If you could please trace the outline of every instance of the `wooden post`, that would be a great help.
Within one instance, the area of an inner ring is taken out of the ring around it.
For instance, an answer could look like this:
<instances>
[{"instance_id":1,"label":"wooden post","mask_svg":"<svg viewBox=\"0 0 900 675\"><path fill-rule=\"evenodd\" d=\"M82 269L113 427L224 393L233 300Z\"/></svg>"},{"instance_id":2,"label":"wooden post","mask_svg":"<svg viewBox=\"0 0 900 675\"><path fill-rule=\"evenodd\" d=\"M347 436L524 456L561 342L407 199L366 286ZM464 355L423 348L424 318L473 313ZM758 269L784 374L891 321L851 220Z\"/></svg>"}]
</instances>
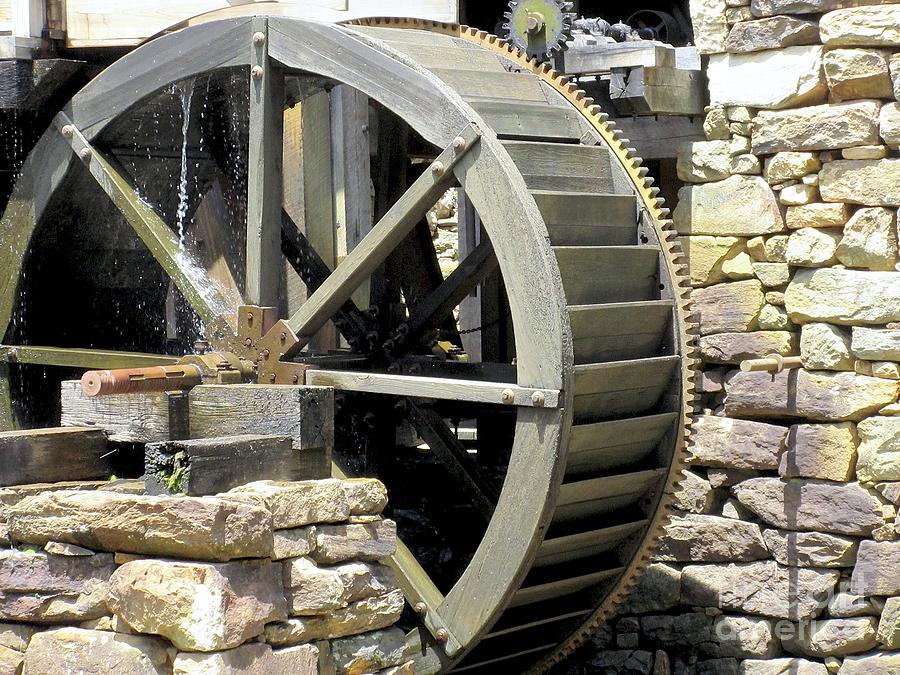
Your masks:
<instances>
[{"instance_id":1,"label":"wooden post","mask_svg":"<svg viewBox=\"0 0 900 675\"><path fill-rule=\"evenodd\" d=\"M253 20L249 38L251 53L248 176L247 248L247 273L245 299L247 303L260 306L278 306L281 271L280 229L282 196L282 183L281 172L283 136L284 75L268 58L268 19L256 16Z\"/></svg>"},{"instance_id":2,"label":"wooden post","mask_svg":"<svg viewBox=\"0 0 900 675\"><path fill-rule=\"evenodd\" d=\"M332 388L321 387L247 385L201 385L190 392L190 434L192 438L220 438L226 436L255 435L273 435L290 437L298 462L296 470L307 479L328 477L331 472L331 457L334 441L334 398Z\"/></svg>"},{"instance_id":3,"label":"wooden post","mask_svg":"<svg viewBox=\"0 0 900 675\"><path fill-rule=\"evenodd\" d=\"M291 437L243 435L208 439L200 439L148 444L145 450L145 486L148 494L183 494L191 496L200 496L217 494L248 483L261 480L295 481L310 478L303 470L300 454L294 451Z\"/></svg>"}]
</instances>

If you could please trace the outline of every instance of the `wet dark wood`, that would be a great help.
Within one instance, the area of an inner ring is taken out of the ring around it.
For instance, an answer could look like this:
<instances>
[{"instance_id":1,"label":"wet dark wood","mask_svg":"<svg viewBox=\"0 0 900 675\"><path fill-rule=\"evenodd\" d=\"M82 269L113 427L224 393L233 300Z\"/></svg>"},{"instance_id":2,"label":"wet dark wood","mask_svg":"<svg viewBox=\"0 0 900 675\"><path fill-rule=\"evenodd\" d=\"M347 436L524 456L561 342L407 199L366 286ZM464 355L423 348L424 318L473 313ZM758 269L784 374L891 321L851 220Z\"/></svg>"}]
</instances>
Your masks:
<instances>
[{"instance_id":1,"label":"wet dark wood","mask_svg":"<svg viewBox=\"0 0 900 675\"><path fill-rule=\"evenodd\" d=\"M110 477L111 466L107 456L107 435L101 429L77 428L51 428L0 432L0 486L71 480L85 480Z\"/></svg>"}]
</instances>

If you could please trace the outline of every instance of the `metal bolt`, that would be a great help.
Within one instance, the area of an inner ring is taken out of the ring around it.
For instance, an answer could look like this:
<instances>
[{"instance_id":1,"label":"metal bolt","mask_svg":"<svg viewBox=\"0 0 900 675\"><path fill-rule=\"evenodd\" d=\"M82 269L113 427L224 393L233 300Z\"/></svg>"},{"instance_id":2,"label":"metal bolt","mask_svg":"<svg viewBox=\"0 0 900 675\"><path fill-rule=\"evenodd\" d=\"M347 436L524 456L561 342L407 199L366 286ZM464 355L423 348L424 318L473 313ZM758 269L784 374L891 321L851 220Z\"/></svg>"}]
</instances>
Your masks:
<instances>
[{"instance_id":1,"label":"metal bolt","mask_svg":"<svg viewBox=\"0 0 900 675\"><path fill-rule=\"evenodd\" d=\"M264 359L268 359L270 356L270 350L266 349L264 349L262 353L262 355Z\"/></svg>"},{"instance_id":2,"label":"metal bolt","mask_svg":"<svg viewBox=\"0 0 900 675\"><path fill-rule=\"evenodd\" d=\"M514 392L510 389L504 389L501 395L501 399L502 403L506 404L510 404L514 402L515 398Z\"/></svg>"},{"instance_id":3,"label":"metal bolt","mask_svg":"<svg viewBox=\"0 0 900 675\"><path fill-rule=\"evenodd\" d=\"M255 32L252 37L253 43L258 46L264 44L266 39L266 35L262 32Z\"/></svg>"},{"instance_id":4,"label":"metal bolt","mask_svg":"<svg viewBox=\"0 0 900 675\"><path fill-rule=\"evenodd\" d=\"M544 29L545 23L545 19L543 15L537 12L530 12L527 17L526 22L526 30L530 33L536 33Z\"/></svg>"},{"instance_id":5,"label":"metal bolt","mask_svg":"<svg viewBox=\"0 0 900 675\"><path fill-rule=\"evenodd\" d=\"M253 343L252 339L251 338L247 338L244 342L245 347L250 348L252 347Z\"/></svg>"},{"instance_id":6,"label":"metal bolt","mask_svg":"<svg viewBox=\"0 0 900 675\"><path fill-rule=\"evenodd\" d=\"M537 407L544 407L545 403L545 397L544 393L539 391L535 391L532 395L531 399L534 406Z\"/></svg>"},{"instance_id":7,"label":"metal bolt","mask_svg":"<svg viewBox=\"0 0 900 675\"><path fill-rule=\"evenodd\" d=\"M269 377L270 381L274 383L276 380L276 375L275 373L271 373Z\"/></svg>"},{"instance_id":8,"label":"metal bolt","mask_svg":"<svg viewBox=\"0 0 900 675\"><path fill-rule=\"evenodd\" d=\"M295 375L292 376L292 383L296 385L297 384L299 383L299 376L295 374Z\"/></svg>"},{"instance_id":9,"label":"metal bolt","mask_svg":"<svg viewBox=\"0 0 900 675\"><path fill-rule=\"evenodd\" d=\"M467 145L466 139L461 136L457 136L453 141L452 145L455 151L459 152L465 149Z\"/></svg>"},{"instance_id":10,"label":"metal bolt","mask_svg":"<svg viewBox=\"0 0 900 675\"><path fill-rule=\"evenodd\" d=\"M439 642L447 642L449 639L449 631L445 628L441 628L436 631L435 636Z\"/></svg>"},{"instance_id":11,"label":"metal bolt","mask_svg":"<svg viewBox=\"0 0 900 675\"><path fill-rule=\"evenodd\" d=\"M73 137L74 132L74 127L71 125L64 125L61 130L62 135L67 138Z\"/></svg>"},{"instance_id":12,"label":"metal bolt","mask_svg":"<svg viewBox=\"0 0 900 675\"><path fill-rule=\"evenodd\" d=\"M427 615L427 605L423 602L419 602L414 605L413 609L417 615L422 616Z\"/></svg>"},{"instance_id":13,"label":"metal bolt","mask_svg":"<svg viewBox=\"0 0 900 675\"><path fill-rule=\"evenodd\" d=\"M435 161L431 167L431 171L433 175L437 177L443 175L445 170L444 164L439 161Z\"/></svg>"},{"instance_id":14,"label":"metal bolt","mask_svg":"<svg viewBox=\"0 0 900 675\"><path fill-rule=\"evenodd\" d=\"M280 341L283 343L285 343L287 339L287 334L286 332L282 332L280 335Z\"/></svg>"},{"instance_id":15,"label":"metal bolt","mask_svg":"<svg viewBox=\"0 0 900 675\"><path fill-rule=\"evenodd\" d=\"M90 160L92 156L92 150L86 147L79 150L79 156L82 160L86 162Z\"/></svg>"},{"instance_id":16,"label":"metal bolt","mask_svg":"<svg viewBox=\"0 0 900 675\"><path fill-rule=\"evenodd\" d=\"M264 73L264 69L260 66L254 66L251 71L251 76L252 74L253 79L260 80L263 78Z\"/></svg>"},{"instance_id":17,"label":"metal bolt","mask_svg":"<svg viewBox=\"0 0 900 675\"><path fill-rule=\"evenodd\" d=\"M18 362L18 350L15 348L11 348L7 350L7 358L8 362L13 363Z\"/></svg>"},{"instance_id":18,"label":"metal bolt","mask_svg":"<svg viewBox=\"0 0 900 675\"><path fill-rule=\"evenodd\" d=\"M247 322L248 326L252 326L254 318L254 316L251 312L246 315L247 317Z\"/></svg>"}]
</instances>

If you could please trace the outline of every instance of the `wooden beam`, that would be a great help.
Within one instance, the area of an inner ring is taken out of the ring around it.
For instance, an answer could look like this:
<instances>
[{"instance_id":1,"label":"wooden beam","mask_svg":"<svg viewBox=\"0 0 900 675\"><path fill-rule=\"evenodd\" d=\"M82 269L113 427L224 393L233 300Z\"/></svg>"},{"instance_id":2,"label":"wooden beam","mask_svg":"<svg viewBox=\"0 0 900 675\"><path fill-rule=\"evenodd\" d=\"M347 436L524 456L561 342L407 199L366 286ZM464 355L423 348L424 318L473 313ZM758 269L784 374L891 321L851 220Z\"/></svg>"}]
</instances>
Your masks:
<instances>
[{"instance_id":1,"label":"wooden beam","mask_svg":"<svg viewBox=\"0 0 900 675\"><path fill-rule=\"evenodd\" d=\"M642 114L702 115L708 100L705 75L703 71L682 70L672 67L642 67L627 69L617 69L610 75L610 96L619 115Z\"/></svg>"},{"instance_id":2,"label":"wooden beam","mask_svg":"<svg viewBox=\"0 0 900 675\"><path fill-rule=\"evenodd\" d=\"M13 407L10 384L10 375L8 363L0 363L0 431L10 431L18 427Z\"/></svg>"},{"instance_id":3,"label":"wooden beam","mask_svg":"<svg viewBox=\"0 0 900 675\"><path fill-rule=\"evenodd\" d=\"M560 404L560 392L555 390L528 388L509 383L447 378L412 376L362 372L310 369L306 374L307 385L330 387L338 390L442 400L463 401L511 406L557 408ZM535 396L541 401L540 405L536 403Z\"/></svg>"},{"instance_id":4,"label":"wooden beam","mask_svg":"<svg viewBox=\"0 0 900 675\"><path fill-rule=\"evenodd\" d=\"M18 346L0 345L0 361L8 363L36 364L71 368L100 369L132 368L159 365L173 365L179 362L179 357L153 354L84 349L34 346Z\"/></svg>"},{"instance_id":5,"label":"wooden beam","mask_svg":"<svg viewBox=\"0 0 900 675\"><path fill-rule=\"evenodd\" d=\"M251 482L262 480L295 481L322 477L306 475L298 458L300 454L292 448L292 438L283 436L242 435L147 444L145 451L145 484L148 494L183 494L191 496L214 495Z\"/></svg>"},{"instance_id":6,"label":"wooden beam","mask_svg":"<svg viewBox=\"0 0 900 675\"><path fill-rule=\"evenodd\" d=\"M268 18L255 16L251 24L251 35L247 37L251 52L250 88L248 177L247 238L247 268L245 296L248 303L260 306L278 306L281 275L280 218L282 203L283 116L284 104L284 75L268 57Z\"/></svg>"},{"instance_id":7,"label":"wooden beam","mask_svg":"<svg viewBox=\"0 0 900 675\"><path fill-rule=\"evenodd\" d=\"M287 436L291 438L297 461L297 471L309 479L327 477L331 470L331 457L334 441L333 420L334 402L333 391L323 388L295 386L235 385L201 385L190 391L190 436L196 438L215 438L253 434Z\"/></svg>"},{"instance_id":8,"label":"wooden beam","mask_svg":"<svg viewBox=\"0 0 900 675\"><path fill-rule=\"evenodd\" d=\"M450 475L486 522L490 522L496 503L500 494L489 485L473 463L465 448L448 427L444 420L434 411L426 408L411 400L407 400L409 419L421 437L446 468Z\"/></svg>"},{"instance_id":9,"label":"wooden beam","mask_svg":"<svg viewBox=\"0 0 900 675\"><path fill-rule=\"evenodd\" d=\"M0 486L6 486L44 482L53 482L67 480L84 480L110 477L112 469L107 457L107 436L102 430L85 428L54 428L0 432Z\"/></svg>"},{"instance_id":10,"label":"wooden beam","mask_svg":"<svg viewBox=\"0 0 900 675\"><path fill-rule=\"evenodd\" d=\"M182 393L153 393L90 397L84 395L79 380L70 380L61 382L61 425L65 427L89 427L104 430L112 441L146 443L188 438L187 394Z\"/></svg>"},{"instance_id":11,"label":"wooden beam","mask_svg":"<svg viewBox=\"0 0 900 675\"><path fill-rule=\"evenodd\" d=\"M57 131L67 138L73 151L78 155L104 192L108 195L181 292L189 304L198 314L203 324L210 333L208 337L215 344L233 335L233 330L221 317L233 317L236 308L229 306L217 287L208 282L205 272L180 245L177 236L151 207L138 194L112 162L90 145L81 133L61 111L55 116L53 124Z\"/></svg>"},{"instance_id":12,"label":"wooden beam","mask_svg":"<svg viewBox=\"0 0 900 675\"><path fill-rule=\"evenodd\" d=\"M460 132L461 146L458 150L452 145L443 151L428 170L423 173L328 279L287 322L287 327L298 336L298 342L292 349L293 354L307 344L310 337L318 331L351 296L358 287L399 244L440 196L451 186L454 180L453 168L480 138L480 133L472 124Z\"/></svg>"}]
</instances>

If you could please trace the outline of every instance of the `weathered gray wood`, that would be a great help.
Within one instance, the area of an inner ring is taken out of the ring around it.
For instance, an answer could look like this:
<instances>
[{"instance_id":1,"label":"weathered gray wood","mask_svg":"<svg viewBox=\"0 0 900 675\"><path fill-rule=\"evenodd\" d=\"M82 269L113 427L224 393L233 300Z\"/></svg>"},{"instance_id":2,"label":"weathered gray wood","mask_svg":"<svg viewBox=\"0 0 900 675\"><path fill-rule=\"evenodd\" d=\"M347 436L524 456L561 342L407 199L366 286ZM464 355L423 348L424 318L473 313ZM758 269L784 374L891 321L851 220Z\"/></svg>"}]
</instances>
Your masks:
<instances>
[{"instance_id":1,"label":"weathered gray wood","mask_svg":"<svg viewBox=\"0 0 900 675\"><path fill-rule=\"evenodd\" d=\"M665 343L664 339L673 320L673 301L659 301L571 306L569 312L573 335L576 364L594 363L656 356Z\"/></svg>"},{"instance_id":2,"label":"weathered gray wood","mask_svg":"<svg viewBox=\"0 0 900 675\"><path fill-rule=\"evenodd\" d=\"M522 588L515 595L510 607L514 608L573 593L590 587L606 579L616 576L622 572L625 568L617 567L612 569L603 570L576 577L564 577L559 580Z\"/></svg>"},{"instance_id":3,"label":"weathered gray wood","mask_svg":"<svg viewBox=\"0 0 900 675\"><path fill-rule=\"evenodd\" d=\"M247 204L246 276L245 299L250 304L260 306L278 306L281 275L281 217L282 195L283 119L285 88L283 72L272 64L268 56L268 20L264 17L254 17L247 35L251 69L249 80L250 97L249 116L249 138Z\"/></svg>"},{"instance_id":4,"label":"weathered gray wood","mask_svg":"<svg viewBox=\"0 0 900 675\"><path fill-rule=\"evenodd\" d=\"M468 47L449 47L443 44L437 45L427 45L396 41L390 41L393 47L416 61L420 65L433 71L442 70L465 70L469 71L505 73L506 71L498 55L483 49L472 49Z\"/></svg>"},{"instance_id":5,"label":"weathered gray wood","mask_svg":"<svg viewBox=\"0 0 900 675\"><path fill-rule=\"evenodd\" d=\"M641 66L663 66L672 68L676 67L676 51L671 45L647 41L638 41L618 43L599 42L592 45L582 45L577 41L569 45L567 50L561 53L562 71L569 75L577 75L607 73L616 68L633 68Z\"/></svg>"},{"instance_id":6,"label":"weathered gray wood","mask_svg":"<svg viewBox=\"0 0 900 675\"><path fill-rule=\"evenodd\" d=\"M659 298L658 269L659 252L655 247L643 246L627 246L583 247L554 247L569 305L582 305L615 302L628 302L653 300Z\"/></svg>"},{"instance_id":7,"label":"weathered gray wood","mask_svg":"<svg viewBox=\"0 0 900 675\"><path fill-rule=\"evenodd\" d=\"M154 393L91 397L83 394L79 380L61 382L61 425L67 427L87 427L100 429L106 432L112 441L145 443L188 438L187 411L187 395L180 393Z\"/></svg>"},{"instance_id":8,"label":"weathered gray wood","mask_svg":"<svg viewBox=\"0 0 900 675\"><path fill-rule=\"evenodd\" d=\"M245 385L201 385L190 391L190 438L217 438L225 436L254 435L268 435L289 436L292 440L294 451L298 453L303 472L309 478L322 478L331 475L331 458L334 442L334 398L332 389L324 387Z\"/></svg>"},{"instance_id":9,"label":"weathered gray wood","mask_svg":"<svg viewBox=\"0 0 900 675\"><path fill-rule=\"evenodd\" d=\"M672 428L677 418L677 413L672 412L649 416L589 424L573 424L568 450L566 472L567 479L576 476L609 471L616 468L640 462L657 449L658 445Z\"/></svg>"},{"instance_id":10,"label":"weathered gray wood","mask_svg":"<svg viewBox=\"0 0 900 675\"><path fill-rule=\"evenodd\" d=\"M678 355L654 358L575 367L575 419L578 424L626 415L635 415L652 410L669 387L680 361Z\"/></svg>"},{"instance_id":11,"label":"weathered gray wood","mask_svg":"<svg viewBox=\"0 0 900 675\"><path fill-rule=\"evenodd\" d=\"M701 115L708 100L704 71L682 70L672 67L640 67L612 73L610 83L610 94L617 111L620 115L641 114Z\"/></svg>"},{"instance_id":12,"label":"weathered gray wood","mask_svg":"<svg viewBox=\"0 0 900 675\"><path fill-rule=\"evenodd\" d=\"M544 540L535 560L535 567L543 567L561 564L601 554L610 550L626 538L646 527L648 520L644 519L637 521Z\"/></svg>"},{"instance_id":13,"label":"weathered gray wood","mask_svg":"<svg viewBox=\"0 0 900 675\"><path fill-rule=\"evenodd\" d=\"M574 110L542 103L514 101L490 98L492 92L485 92L485 98L468 97L467 101L484 119L500 138L513 139L530 139L555 140L571 142L580 140L583 134Z\"/></svg>"},{"instance_id":14,"label":"weathered gray wood","mask_svg":"<svg viewBox=\"0 0 900 675\"><path fill-rule=\"evenodd\" d=\"M441 172L426 170L412 185L329 278L286 323L296 333L300 341L295 348L304 346L311 336L315 334L354 293L362 281L368 277L400 243L441 195L452 184L454 167L478 141L480 134L474 127L469 126L459 132L465 144L459 151L451 146L442 152L435 161L434 166L441 166Z\"/></svg>"},{"instance_id":15,"label":"weathered gray wood","mask_svg":"<svg viewBox=\"0 0 900 675\"><path fill-rule=\"evenodd\" d=\"M179 357L151 354L123 352L104 350L74 349L25 345L13 346L0 344L0 362L47 365L72 368L99 369L129 368L160 365L173 365L179 362Z\"/></svg>"},{"instance_id":16,"label":"weathered gray wood","mask_svg":"<svg viewBox=\"0 0 900 675\"><path fill-rule=\"evenodd\" d=\"M313 386L331 387L340 390L434 399L464 401L502 405L512 405L526 407L557 407L560 403L560 391L530 388L502 382L486 382L470 379L459 379L411 376L362 372L312 369L306 372L306 381ZM543 405L536 405L532 398L535 393L543 396ZM505 392L511 393L511 400L507 403L502 400Z\"/></svg>"},{"instance_id":17,"label":"weathered gray wood","mask_svg":"<svg viewBox=\"0 0 900 675\"><path fill-rule=\"evenodd\" d=\"M0 431L12 431L17 427L11 393L9 374L9 366L5 363L0 363Z\"/></svg>"},{"instance_id":18,"label":"weathered gray wood","mask_svg":"<svg viewBox=\"0 0 900 675\"><path fill-rule=\"evenodd\" d=\"M637 155L645 160L674 158L692 143L705 140L703 129L703 116L629 117L616 118L616 123L623 135L631 140Z\"/></svg>"},{"instance_id":19,"label":"weathered gray wood","mask_svg":"<svg viewBox=\"0 0 900 675\"><path fill-rule=\"evenodd\" d=\"M432 72L449 85L461 96L465 99L484 96L488 94L501 99L547 103L547 98L539 80L530 74L515 74L500 72L486 72L475 70L459 70L439 68L431 68Z\"/></svg>"},{"instance_id":20,"label":"weathered gray wood","mask_svg":"<svg viewBox=\"0 0 900 675\"><path fill-rule=\"evenodd\" d=\"M0 486L69 480L86 480L107 477L111 474L111 466L107 455L107 436L101 429L73 428L66 429L54 428L0 432Z\"/></svg>"},{"instance_id":21,"label":"weathered gray wood","mask_svg":"<svg viewBox=\"0 0 900 675\"><path fill-rule=\"evenodd\" d=\"M655 469L584 480L563 484L553 522L558 523L598 516L637 502L645 495L647 489L659 481L667 471L659 469Z\"/></svg>"},{"instance_id":22,"label":"weathered gray wood","mask_svg":"<svg viewBox=\"0 0 900 675\"><path fill-rule=\"evenodd\" d=\"M185 494L191 496L213 495L259 480L295 481L323 477L308 475L304 465L312 458L312 451L294 451L292 438L284 436L267 436L245 435L205 439L185 440L148 444L145 449L145 484L148 494Z\"/></svg>"},{"instance_id":23,"label":"weathered gray wood","mask_svg":"<svg viewBox=\"0 0 900 675\"><path fill-rule=\"evenodd\" d=\"M504 141L504 146L521 172L530 190L565 191L595 193L607 193L613 191L611 161L607 147L523 141Z\"/></svg>"}]
</instances>

